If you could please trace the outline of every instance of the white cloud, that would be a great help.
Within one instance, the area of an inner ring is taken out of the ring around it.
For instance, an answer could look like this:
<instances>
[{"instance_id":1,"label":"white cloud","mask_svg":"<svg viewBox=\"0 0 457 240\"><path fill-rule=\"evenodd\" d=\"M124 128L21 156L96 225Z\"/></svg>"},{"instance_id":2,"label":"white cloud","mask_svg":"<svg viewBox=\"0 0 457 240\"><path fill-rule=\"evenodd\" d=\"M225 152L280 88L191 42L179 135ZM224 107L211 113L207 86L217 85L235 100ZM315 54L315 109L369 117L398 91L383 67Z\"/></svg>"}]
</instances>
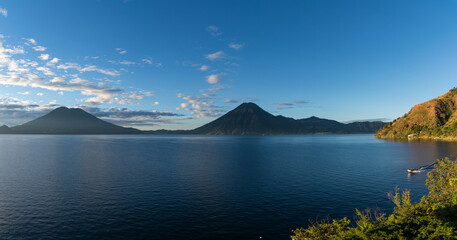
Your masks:
<instances>
[{"instance_id":1,"label":"white cloud","mask_svg":"<svg viewBox=\"0 0 457 240\"><path fill-rule=\"evenodd\" d=\"M29 73L23 74L19 74L12 72L7 75L0 74L0 85L4 85L17 86L27 87L40 88L52 91L79 91L82 95L89 96L96 96L86 99L86 103L95 105L105 103L111 103L115 100L113 95L121 95L119 99L124 99L123 95L122 95L125 91L121 89L111 87L107 85L103 84L95 84L83 79L74 79L68 83L64 83L54 82L55 83L46 82L41 78L36 75ZM128 102L135 101L129 99Z\"/></svg>"},{"instance_id":2,"label":"white cloud","mask_svg":"<svg viewBox=\"0 0 457 240\"><path fill-rule=\"evenodd\" d=\"M210 69L211 68L207 65L203 65L198 69L201 71L205 71Z\"/></svg>"},{"instance_id":3,"label":"white cloud","mask_svg":"<svg viewBox=\"0 0 457 240\"><path fill-rule=\"evenodd\" d=\"M117 76L121 75L120 74L118 71L114 70L110 70L102 69L94 65L90 65L83 68L77 70L81 72L86 72L93 71L97 72L114 77Z\"/></svg>"},{"instance_id":4,"label":"white cloud","mask_svg":"<svg viewBox=\"0 0 457 240\"><path fill-rule=\"evenodd\" d=\"M20 62L15 60L9 59L1 59L2 57L0 53L0 67L5 66L7 66L9 71L17 73L23 73L30 72L28 71L30 70L23 66L20 66ZM3 61L3 65L2 63Z\"/></svg>"},{"instance_id":5,"label":"white cloud","mask_svg":"<svg viewBox=\"0 0 457 240\"><path fill-rule=\"evenodd\" d=\"M46 76L50 76L57 75L53 72L49 70L51 69L45 67L41 67L43 66L37 68L35 69L44 73L42 74L48 75Z\"/></svg>"},{"instance_id":6,"label":"white cloud","mask_svg":"<svg viewBox=\"0 0 457 240\"><path fill-rule=\"evenodd\" d=\"M8 15L8 13L6 9L2 8L0 8L0 14L4 16L5 17L9 16Z\"/></svg>"},{"instance_id":7,"label":"white cloud","mask_svg":"<svg viewBox=\"0 0 457 240\"><path fill-rule=\"evenodd\" d=\"M150 57L148 58L146 58L142 59L142 63L143 62L150 65L154 65L156 67L162 67L162 63L158 62L154 62L152 58Z\"/></svg>"},{"instance_id":8,"label":"white cloud","mask_svg":"<svg viewBox=\"0 0 457 240\"><path fill-rule=\"evenodd\" d=\"M279 110L290 109L297 107L299 107L301 105L308 104L309 102L310 101L300 100L294 100L296 101L286 102L275 103L275 105L280 106L276 108Z\"/></svg>"},{"instance_id":9,"label":"white cloud","mask_svg":"<svg viewBox=\"0 0 457 240\"><path fill-rule=\"evenodd\" d=\"M62 77L55 77L49 81L52 83L64 83L66 80L66 78Z\"/></svg>"},{"instance_id":10,"label":"white cloud","mask_svg":"<svg viewBox=\"0 0 457 240\"><path fill-rule=\"evenodd\" d=\"M157 101L156 100L153 104L154 106L159 105L159 102Z\"/></svg>"},{"instance_id":11,"label":"white cloud","mask_svg":"<svg viewBox=\"0 0 457 240\"><path fill-rule=\"evenodd\" d=\"M80 67L80 65L76 63L64 63L66 64L61 64L56 67L59 69L67 70L70 69L79 69Z\"/></svg>"},{"instance_id":12,"label":"white cloud","mask_svg":"<svg viewBox=\"0 0 457 240\"><path fill-rule=\"evenodd\" d=\"M89 72L93 71L112 76L119 76L119 72L115 70L107 70L94 65L88 65L82 66L77 63L69 63L58 64L60 59L56 58L50 58L49 54L40 54L39 58L47 62L38 62L25 58L18 58L24 49L19 47L5 48L3 44L0 40L0 87L5 86L14 86L32 88L42 89L56 92L60 94L67 92L77 92L85 97L76 99L78 101L96 105L104 103L135 104L140 100L153 94L152 93L139 90L127 90L109 85L108 80L96 79L95 81L78 78L78 73ZM26 45L36 44L35 39L27 39ZM37 96L45 96L41 91ZM50 69L56 69L55 73ZM63 76L61 72L65 72Z\"/></svg>"},{"instance_id":13,"label":"white cloud","mask_svg":"<svg viewBox=\"0 0 457 240\"><path fill-rule=\"evenodd\" d=\"M257 101L256 99L248 98L236 98L232 99L228 99L224 100L224 103L231 103L246 102L253 102Z\"/></svg>"},{"instance_id":14,"label":"white cloud","mask_svg":"<svg viewBox=\"0 0 457 240\"><path fill-rule=\"evenodd\" d=\"M177 120L184 120L189 119L188 117L184 118L174 118L177 117L181 117L182 115L169 112L161 112L154 110L150 111L146 110L130 110L126 108L116 108L112 107L106 108L93 107L83 106L78 106L81 108L90 113L98 117L113 123L123 126L151 126L159 124L173 124Z\"/></svg>"},{"instance_id":15,"label":"white cloud","mask_svg":"<svg viewBox=\"0 0 457 240\"><path fill-rule=\"evenodd\" d=\"M28 39L26 39L28 42L34 45L36 45L36 40L32 38Z\"/></svg>"},{"instance_id":16,"label":"white cloud","mask_svg":"<svg viewBox=\"0 0 457 240\"><path fill-rule=\"evenodd\" d=\"M66 64L61 64L57 66L58 69L62 69L66 70L71 69L75 69L80 72L98 72L107 75L115 77L115 76L119 76L120 74L118 71L114 70L108 70L100 68L94 65L86 65L84 68L79 65L80 64L74 63L64 63Z\"/></svg>"},{"instance_id":17,"label":"white cloud","mask_svg":"<svg viewBox=\"0 0 457 240\"><path fill-rule=\"evenodd\" d=\"M31 93L27 91L23 92L18 92L18 94L24 95L28 95Z\"/></svg>"},{"instance_id":18,"label":"white cloud","mask_svg":"<svg viewBox=\"0 0 457 240\"><path fill-rule=\"evenodd\" d=\"M202 94L202 96L191 96L193 95L186 96L180 95L182 99L188 102L181 103L177 110L181 110L190 111L196 118L207 117L216 117L221 115L225 111L220 107L212 105L214 104L213 94L208 95Z\"/></svg>"},{"instance_id":19,"label":"white cloud","mask_svg":"<svg viewBox=\"0 0 457 240\"><path fill-rule=\"evenodd\" d=\"M206 90L209 90L207 91L214 92L224 90L228 88L229 88L229 87L222 85L216 85L212 87Z\"/></svg>"},{"instance_id":20,"label":"white cloud","mask_svg":"<svg viewBox=\"0 0 457 240\"><path fill-rule=\"evenodd\" d=\"M22 47L18 47L14 46L13 49L4 49L5 54L6 53L13 54L24 54L25 52L23 48Z\"/></svg>"},{"instance_id":21,"label":"white cloud","mask_svg":"<svg viewBox=\"0 0 457 240\"><path fill-rule=\"evenodd\" d=\"M216 37L222 35L222 32L220 32L218 27L214 25L211 25L206 28L206 29L210 34L211 36Z\"/></svg>"},{"instance_id":22,"label":"white cloud","mask_svg":"<svg viewBox=\"0 0 457 240\"><path fill-rule=\"evenodd\" d=\"M116 48L116 52L117 50L119 54L126 54L127 52L128 51L121 48Z\"/></svg>"},{"instance_id":23,"label":"white cloud","mask_svg":"<svg viewBox=\"0 0 457 240\"><path fill-rule=\"evenodd\" d=\"M55 57L56 58L54 58L50 61L48 62L54 64L58 63L60 59Z\"/></svg>"},{"instance_id":24,"label":"white cloud","mask_svg":"<svg viewBox=\"0 0 457 240\"><path fill-rule=\"evenodd\" d=\"M86 61L90 59L97 59L100 57L98 56L92 56L94 57L89 56L85 56L84 59Z\"/></svg>"},{"instance_id":25,"label":"white cloud","mask_svg":"<svg viewBox=\"0 0 457 240\"><path fill-rule=\"evenodd\" d=\"M208 83L213 84L219 83L221 80L221 78L222 74L212 74L206 77Z\"/></svg>"},{"instance_id":26,"label":"white cloud","mask_svg":"<svg viewBox=\"0 0 457 240\"><path fill-rule=\"evenodd\" d=\"M130 61L124 60L118 63L121 63L119 64L126 65L133 65L137 63Z\"/></svg>"},{"instance_id":27,"label":"white cloud","mask_svg":"<svg viewBox=\"0 0 457 240\"><path fill-rule=\"evenodd\" d=\"M224 63L226 65L238 67L241 66L237 63L235 63L233 62L228 61Z\"/></svg>"},{"instance_id":28,"label":"white cloud","mask_svg":"<svg viewBox=\"0 0 457 240\"><path fill-rule=\"evenodd\" d=\"M50 56L49 54L41 54L38 58L42 60L48 60Z\"/></svg>"},{"instance_id":29,"label":"white cloud","mask_svg":"<svg viewBox=\"0 0 457 240\"><path fill-rule=\"evenodd\" d=\"M147 64L153 64L152 60L148 59L142 59L143 62Z\"/></svg>"},{"instance_id":30,"label":"white cloud","mask_svg":"<svg viewBox=\"0 0 457 240\"><path fill-rule=\"evenodd\" d=\"M205 57L210 60L212 61L223 58L225 57L225 53L222 51L217 51L217 52L210 54L206 55Z\"/></svg>"},{"instance_id":31,"label":"white cloud","mask_svg":"<svg viewBox=\"0 0 457 240\"><path fill-rule=\"evenodd\" d=\"M31 47L36 51L45 51L46 49L46 47L40 46L34 46L36 47Z\"/></svg>"},{"instance_id":32,"label":"white cloud","mask_svg":"<svg viewBox=\"0 0 457 240\"><path fill-rule=\"evenodd\" d=\"M241 50L239 49L243 48L244 44L231 43L230 42L229 47L236 50Z\"/></svg>"}]
</instances>

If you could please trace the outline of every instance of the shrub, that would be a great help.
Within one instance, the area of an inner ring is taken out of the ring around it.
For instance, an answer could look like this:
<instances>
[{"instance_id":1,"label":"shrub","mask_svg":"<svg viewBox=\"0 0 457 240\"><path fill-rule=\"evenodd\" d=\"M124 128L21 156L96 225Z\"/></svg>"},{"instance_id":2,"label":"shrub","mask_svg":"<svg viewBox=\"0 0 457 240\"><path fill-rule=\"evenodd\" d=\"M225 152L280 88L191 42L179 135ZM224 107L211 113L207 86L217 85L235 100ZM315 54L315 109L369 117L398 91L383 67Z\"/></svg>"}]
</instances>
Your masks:
<instances>
[{"instance_id":1,"label":"shrub","mask_svg":"<svg viewBox=\"0 0 457 240\"><path fill-rule=\"evenodd\" d=\"M409 190L399 193L398 189L388 195L395 205L393 213L386 218L386 215L379 212L367 210L363 212L356 210L355 224L346 218L339 220L333 220L331 223L327 222L316 223L307 228L301 228L293 230L293 234L290 239L299 240L324 239L457 239L457 163L447 158L443 159L439 159L433 170L428 173L428 177L426 184L430 191L428 195L423 197L419 203L411 203Z\"/></svg>"}]
</instances>

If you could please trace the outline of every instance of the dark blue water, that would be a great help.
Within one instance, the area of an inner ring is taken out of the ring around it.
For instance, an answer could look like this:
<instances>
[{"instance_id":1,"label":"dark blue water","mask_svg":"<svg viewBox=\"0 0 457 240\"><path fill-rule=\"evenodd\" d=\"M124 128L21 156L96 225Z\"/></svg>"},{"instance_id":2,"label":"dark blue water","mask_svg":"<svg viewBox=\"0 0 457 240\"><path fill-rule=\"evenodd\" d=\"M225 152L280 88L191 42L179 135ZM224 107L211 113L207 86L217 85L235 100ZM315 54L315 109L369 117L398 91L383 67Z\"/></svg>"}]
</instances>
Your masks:
<instances>
[{"instance_id":1,"label":"dark blue water","mask_svg":"<svg viewBox=\"0 0 457 240\"><path fill-rule=\"evenodd\" d=\"M425 185L426 174L407 175L406 169L434 162L436 158L446 156L457 157L457 145L453 143L425 142L404 143L373 139L373 135L283 136L264 136L252 137L230 136L64 136L0 135L0 239L260 239L289 239L290 230L307 224L318 216L331 218L352 217L355 209L380 208L388 211L394 206L385 195L396 187L411 189L413 199L417 200L427 192Z\"/></svg>"}]
</instances>

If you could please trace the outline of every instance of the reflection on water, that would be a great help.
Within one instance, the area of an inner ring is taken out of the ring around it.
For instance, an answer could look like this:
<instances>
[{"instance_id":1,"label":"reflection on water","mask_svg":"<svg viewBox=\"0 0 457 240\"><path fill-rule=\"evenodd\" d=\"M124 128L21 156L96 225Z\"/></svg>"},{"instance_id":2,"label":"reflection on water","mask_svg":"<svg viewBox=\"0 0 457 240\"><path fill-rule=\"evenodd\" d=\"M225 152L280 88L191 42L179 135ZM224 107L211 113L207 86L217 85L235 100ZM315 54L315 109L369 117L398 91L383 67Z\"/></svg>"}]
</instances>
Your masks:
<instances>
[{"instance_id":1,"label":"reflection on water","mask_svg":"<svg viewBox=\"0 0 457 240\"><path fill-rule=\"evenodd\" d=\"M379 140L370 135L287 136L76 136L0 135L0 239L38 239L42 238L79 239L257 239L262 236L266 239L288 239L291 229L308 224L308 220L317 216L352 217L354 208L378 207L389 212L393 205L385 195L396 187L411 189L413 199L417 200L428 191L425 186L426 173L408 175L406 169L434 163L439 158L447 156L457 158L457 143L428 141L410 142Z\"/></svg>"}]
</instances>

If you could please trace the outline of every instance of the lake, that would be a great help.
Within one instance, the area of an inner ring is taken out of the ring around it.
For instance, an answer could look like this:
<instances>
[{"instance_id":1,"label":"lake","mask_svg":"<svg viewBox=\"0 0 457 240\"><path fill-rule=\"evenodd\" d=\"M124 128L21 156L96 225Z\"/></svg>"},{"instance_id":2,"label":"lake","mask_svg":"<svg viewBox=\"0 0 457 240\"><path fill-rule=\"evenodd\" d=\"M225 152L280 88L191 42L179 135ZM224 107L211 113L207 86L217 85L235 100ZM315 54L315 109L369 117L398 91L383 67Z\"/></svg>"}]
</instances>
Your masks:
<instances>
[{"instance_id":1,"label":"lake","mask_svg":"<svg viewBox=\"0 0 457 240\"><path fill-rule=\"evenodd\" d=\"M0 239L241 239L289 239L292 229L307 225L310 219L352 217L355 209L378 208L390 212L393 206L385 193L393 191L395 187L410 189L413 200L417 201L428 191L425 185L426 173L408 175L405 169L433 163L440 157L449 156L453 158L457 157L457 143L443 142L395 142L376 139L371 135L246 136L222 136L132 135L123 136L21 135L0 135Z\"/></svg>"}]
</instances>

